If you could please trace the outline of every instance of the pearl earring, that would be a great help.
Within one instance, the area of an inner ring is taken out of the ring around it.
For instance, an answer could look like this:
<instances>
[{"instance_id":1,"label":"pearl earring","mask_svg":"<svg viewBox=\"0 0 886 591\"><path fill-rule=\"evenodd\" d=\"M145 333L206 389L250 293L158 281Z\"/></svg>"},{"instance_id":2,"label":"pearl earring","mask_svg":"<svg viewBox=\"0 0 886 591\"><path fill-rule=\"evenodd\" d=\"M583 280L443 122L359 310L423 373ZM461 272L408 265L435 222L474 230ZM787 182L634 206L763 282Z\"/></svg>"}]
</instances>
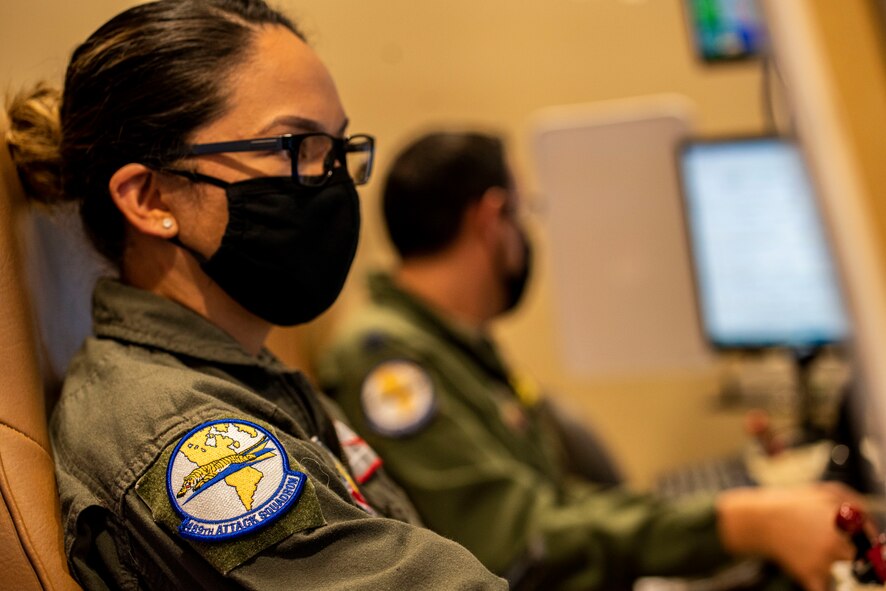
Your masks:
<instances>
[{"instance_id":1,"label":"pearl earring","mask_svg":"<svg viewBox=\"0 0 886 591\"><path fill-rule=\"evenodd\" d=\"M162 227L167 230L172 228L173 226L173 220L170 218L164 218L162 222Z\"/></svg>"}]
</instances>

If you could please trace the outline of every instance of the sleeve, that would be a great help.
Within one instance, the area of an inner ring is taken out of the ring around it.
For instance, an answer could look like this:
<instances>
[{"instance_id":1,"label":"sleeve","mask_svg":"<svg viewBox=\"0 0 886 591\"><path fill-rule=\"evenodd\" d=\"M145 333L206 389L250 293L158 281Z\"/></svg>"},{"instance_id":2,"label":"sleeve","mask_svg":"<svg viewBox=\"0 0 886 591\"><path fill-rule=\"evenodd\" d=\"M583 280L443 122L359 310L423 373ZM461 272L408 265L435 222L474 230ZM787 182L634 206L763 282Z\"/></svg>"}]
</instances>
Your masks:
<instances>
[{"instance_id":1,"label":"sleeve","mask_svg":"<svg viewBox=\"0 0 886 591\"><path fill-rule=\"evenodd\" d=\"M116 542L118 529L110 512L96 505L81 512L77 521L76 536L69 553L69 565L72 573L83 588L93 591L108 591L125 587L133 582L122 559Z\"/></svg>"},{"instance_id":2,"label":"sleeve","mask_svg":"<svg viewBox=\"0 0 886 591\"><path fill-rule=\"evenodd\" d=\"M388 342L382 352L377 346L370 359L351 360L341 356L325 367L338 401L354 425L383 458L389 474L406 490L428 527L466 546L490 569L514 581L527 572L547 573L575 588L606 589L627 587L634 578L646 575L702 574L729 560L717 537L715 512L712 499L699 499L678 505L665 503L618 488L603 489L576 478L556 483L522 461L489 431L480 412L466 406L471 394L453 395L457 385L427 356L396 342ZM391 360L408 360L420 366L430 378L434 392L434 414L417 428L404 433L381 433L367 415L361 392L368 374L378 365Z\"/></svg>"},{"instance_id":3,"label":"sleeve","mask_svg":"<svg viewBox=\"0 0 886 591\"><path fill-rule=\"evenodd\" d=\"M464 548L427 530L395 520L371 516L354 504L334 468L329 465L318 445L277 432L281 446L274 453L286 452L291 469L308 476L297 500L284 513L262 529L218 539L195 539L182 533L186 523L174 509L167 490L169 474L176 474L174 465L167 471L172 453L171 445L123 499L126 553L137 576L146 588L282 589L286 588L367 590L384 589L506 589L506 582L491 573ZM213 486L226 487L224 481ZM271 502L268 511L276 510Z\"/></svg>"}]
</instances>

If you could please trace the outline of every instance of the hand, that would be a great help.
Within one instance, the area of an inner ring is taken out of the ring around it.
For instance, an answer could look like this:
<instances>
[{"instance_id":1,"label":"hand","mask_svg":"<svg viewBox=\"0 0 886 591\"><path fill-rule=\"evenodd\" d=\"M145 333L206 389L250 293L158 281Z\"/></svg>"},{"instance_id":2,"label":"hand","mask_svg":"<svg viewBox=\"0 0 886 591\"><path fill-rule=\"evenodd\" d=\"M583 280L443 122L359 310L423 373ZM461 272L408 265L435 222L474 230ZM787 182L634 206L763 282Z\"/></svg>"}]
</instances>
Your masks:
<instances>
[{"instance_id":1,"label":"hand","mask_svg":"<svg viewBox=\"0 0 886 591\"><path fill-rule=\"evenodd\" d=\"M851 560L854 556L854 549L848 537L835 526L835 518L842 502L851 502L863 508L864 502L858 493L838 483L819 483L800 487L739 489L722 492L717 501L718 529L725 548L733 553L757 555L774 561L808 591L826 591L829 587L831 564L838 560Z\"/></svg>"}]
</instances>

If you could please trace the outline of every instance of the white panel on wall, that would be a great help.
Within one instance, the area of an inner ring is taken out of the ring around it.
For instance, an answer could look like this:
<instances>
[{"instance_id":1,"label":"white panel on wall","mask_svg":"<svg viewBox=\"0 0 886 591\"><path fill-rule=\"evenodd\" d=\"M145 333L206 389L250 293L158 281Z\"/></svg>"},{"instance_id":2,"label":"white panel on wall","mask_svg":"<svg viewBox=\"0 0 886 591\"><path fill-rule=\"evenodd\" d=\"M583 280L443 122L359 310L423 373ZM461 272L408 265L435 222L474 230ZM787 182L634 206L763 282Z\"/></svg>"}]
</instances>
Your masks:
<instances>
[{"instance_id":1,"label":"white panel on wall","mask_svg":"<svg viewBox=\"0 0 886 591\"><path fill-rule=\"evenodd\" d=\"M557 334L567 368L582 375L595 376L644 373L702 368L712 362L699 328L674 156L678 144L690 133L693 108L688 100L678 95L656 96L546 109L537 113L533 145L539 183L546 202Z\"/></svg>"}]
</instances>

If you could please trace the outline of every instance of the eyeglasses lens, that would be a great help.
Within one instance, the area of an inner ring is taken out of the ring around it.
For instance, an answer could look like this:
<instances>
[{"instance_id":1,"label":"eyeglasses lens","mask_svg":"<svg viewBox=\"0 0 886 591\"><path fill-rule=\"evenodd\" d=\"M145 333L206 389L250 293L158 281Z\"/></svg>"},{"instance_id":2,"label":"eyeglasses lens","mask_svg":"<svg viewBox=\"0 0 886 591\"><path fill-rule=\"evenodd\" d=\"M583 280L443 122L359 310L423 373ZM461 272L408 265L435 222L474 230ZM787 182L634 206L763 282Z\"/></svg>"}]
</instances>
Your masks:
<instances>
[{"instance_id":1,"label":"eyeglasses lens","mask_svg":"<svg viewBox=\"0 0 886 591\"><path fill-rule=\"evenodd\" d=\"M369 180L372 168L372 164L374 148L373 142L370 137L359 136L355 136L348 141L346 148L347 155L346 155L348 171L355 184L364 184Z\"/></svg>"},{"instance_id":2,"label":"eyeglasses lens","mask_svg":"<svg viewBox=\"0 0 886 591\"><path fill-rule=\"evenodd\" d=\"M307 186L316 186L324 184L334 167L338 166L341 158L337 152L334 139L324 134L306 136L300 143L298 155L295 161L296 172L300 183ZM346 165L350 176L356 185L362 184L368 181L371 170L373 151L373 143L370 137L359 136L348 139L344 146Z\"/></svg>"}]
</instances>

